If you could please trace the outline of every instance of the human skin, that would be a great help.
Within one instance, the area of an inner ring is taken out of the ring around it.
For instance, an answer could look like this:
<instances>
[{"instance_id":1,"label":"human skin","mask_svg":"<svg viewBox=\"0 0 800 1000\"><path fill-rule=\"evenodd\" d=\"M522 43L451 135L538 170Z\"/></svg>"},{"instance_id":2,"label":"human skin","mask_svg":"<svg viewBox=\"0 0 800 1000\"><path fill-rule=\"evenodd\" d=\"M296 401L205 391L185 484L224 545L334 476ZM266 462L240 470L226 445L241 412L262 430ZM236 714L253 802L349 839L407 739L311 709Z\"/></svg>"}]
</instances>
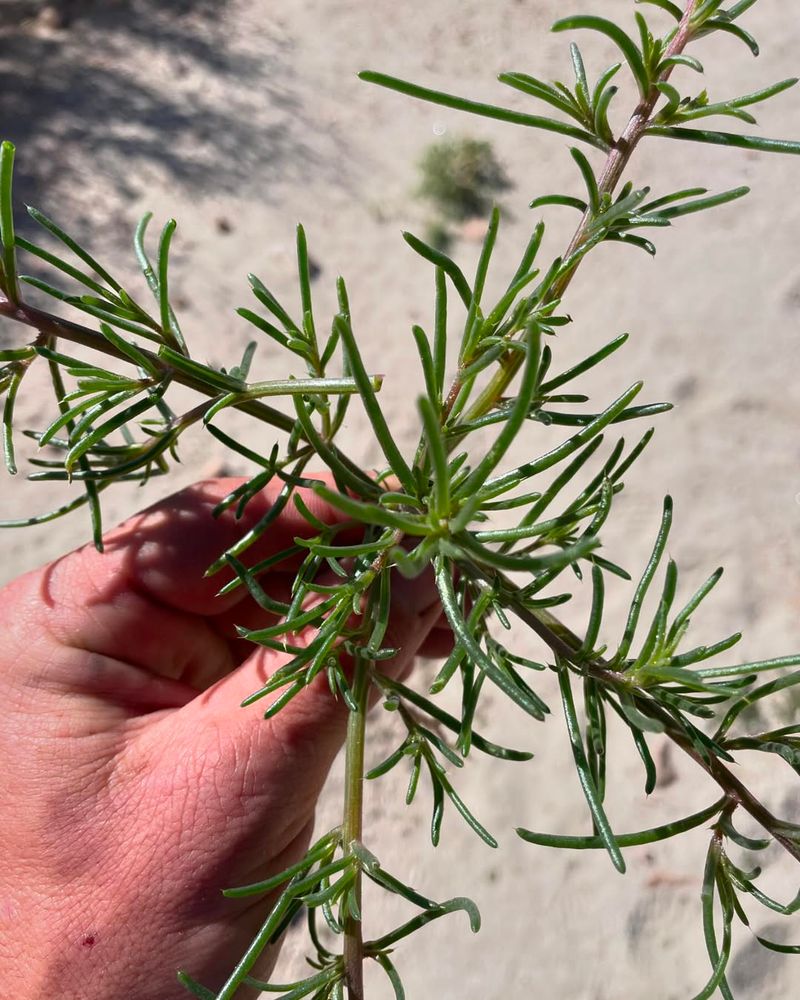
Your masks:
<instances>
[{"instance_id":1,"label":"human skin","mask_svg":"<svg viewBox=\"0 0 800 1000\"><path fill-rule=\"evenodd\" d=\"M18 579L0 591L0 798L3 818L0 839L0 996L21 1000L112 1000L170 1000L188 996L175 977L180 967L211 989L219 988L265 918L269 898L224 899L221 889L264 879L301 858L311 834L316 801L345 735L347 708L331 696L324 674L271 720L263 720L264 703L239 707L287 657L237 638L235 625L252 627L274 620L239 589L225 598L215 597L224 575L203 579L205 568L267 510L279 486L254 498L240 522L229 512L215 520L210 510L241 480L221 479L200 483L131 518L107 535L104 555L87 546ZM449 644L432 582L426 579L394 582L390 629L384 644L401 650L383 669L405 675L417 654L440 655ZM295 536L313 531L291 506L248 555L258 559L287 547ZM293 567L282 563L262 583L273 596L288 594ZM303 496L316 515L331 523L342 517L306 491ZM253 974L266 975L277 957L274 949Z\"/></svg>"}]
</instances>

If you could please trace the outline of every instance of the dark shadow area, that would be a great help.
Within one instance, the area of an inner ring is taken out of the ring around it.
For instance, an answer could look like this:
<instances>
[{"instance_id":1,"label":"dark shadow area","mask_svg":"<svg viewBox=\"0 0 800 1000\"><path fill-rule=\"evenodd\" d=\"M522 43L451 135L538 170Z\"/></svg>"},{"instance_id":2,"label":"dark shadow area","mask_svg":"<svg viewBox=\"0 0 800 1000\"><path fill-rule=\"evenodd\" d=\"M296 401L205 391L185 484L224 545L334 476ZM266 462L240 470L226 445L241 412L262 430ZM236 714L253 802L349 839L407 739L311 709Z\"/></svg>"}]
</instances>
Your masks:
<instances>
[{"instance_id":1,"label":"dark shadow area","mask_svg":"<svg viewBox=\"0 0 800 1000\"><path fill-rule=\"evenodd\" d=\"M269 24L255 21L245 4L235 18L233 0L71 0L49 3L0 0L0 136L17 143L16 200L37 205L82 236L89 229L117 230L127 243L130 236L129 219L119 220L121 205L158 186L174 186L200 193L255 192L263 200L278 181L337 176L336 138L307 117L293 80L290 62L291 43Z\"/></svg>"}]
</instances>

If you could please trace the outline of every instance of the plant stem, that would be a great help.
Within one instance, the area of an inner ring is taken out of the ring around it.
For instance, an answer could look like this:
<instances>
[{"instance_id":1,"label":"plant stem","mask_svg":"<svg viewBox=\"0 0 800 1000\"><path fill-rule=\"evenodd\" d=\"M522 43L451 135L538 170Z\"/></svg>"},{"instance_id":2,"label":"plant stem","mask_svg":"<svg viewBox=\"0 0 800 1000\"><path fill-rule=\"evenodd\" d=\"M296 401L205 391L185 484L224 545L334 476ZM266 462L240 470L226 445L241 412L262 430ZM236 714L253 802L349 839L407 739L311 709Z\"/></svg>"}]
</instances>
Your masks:
<instances>
[{"instance_id":1,"label":"plant stem","mask_svg":"<svg viewBox=\"0 0 800 1000\"><path fill-rule=\"evenodd\" d=\"M353 691L357 709L349 713L346 743L345 782L343 824L343 850L348 851L352 842L360 842L362 836L364 765L366 719L368 707L369 670L367 661L360 657L356 658ZM364 1000L363 970L364 952L361 920L349 913L344 922L344 941L343 954L348 1000ZM352 890L360 913L361 910L361 874L359 870Z\"/></svg>"},{"instance_id":2,"label":"plant stem","mask_svg":"<svg viewBox=\"0 0 800 1000\"><path fill-rule=\"evenodd\" d=\"M719 786L727 795L753 817L795 860L800 862L800 843L785 835L783 823L769 811L725 765L720 759L714 756L707 759L700 755L670 715L646 696L643 689L632 684L623 673L611 669L600 656L587 662L577 655L582 646L582 640L548 610L533 611L513 597L518 587L500 572L487 573L474 564L462 564L461 569L477 580L492 585L499 581L516 615L538 635L559 658L590 674L606 686L622 690L633 698L639 711L662 724L668 738L693 759Z\"/></svg>"},{"instance_id":3,"label":"plant stem","mask_svg":"<svg viewBox=\"0 0 800 1000\"><path fill-rule=\"evenodd\" d=\"M14 304L0 291L0 315L34 328L39 332L39 340L46 338L52 340L61 339L101 353L130 365L130 359L100 333L82 325L46 312L22 302ZM166 377L208 397L217 398L224 394L217 385L211 385L185 371L177 369L153 352L139 346L138 350L150 363ZM231 407L242 411L278 429L290 434L296 429L295 419L257 399L243 399L231 402ZM344 464L357 474L361 474L361 469L345 455L330 441L330 446ZM238 386L235 380L231 380L231 392L235 392Z\"/></svg>"},{"instance_id":4,"label":"plant stem","mask_svg":"<svg viewBox=\"0 0 800 1000\"><path fill-rule=\"evenodd\" d=\"M622 675L609 669L600 658L587 664L575 656L582 644L580 638L547 610L531 611L519 602L513 602L518 617L542 638L553 652L583 670L587 670L606 684L617 687L623 686L636 700L638 710L662 723L669 738L701 766L723 790L769 832L795 860L800 861L800 845L782 832L782 824L731 772L718 758L704 759L694 748L669 715L636 691ZM661 93L654 85L647 96L641 100L608 157L598 181L600 194L612 194L645 132ZM466 420L476 419L488 412L499 402L525 359L519 351L509 351L500 360L498 370L466 415ZM567 263L575 257L575 263L566 269L548 294L546 303L561 298L568 287L582 259L580 255L591 220L591 214L586 211L562 259ZM689 0L676 33L665 53L665 58L680 54L691 39L691 20L700 0ZM457 375L446 397L445 420L462 386L461 378ZM509 596L517 587L499 573L495 573ZM473 576L486 582L493 582L479 567L472 566ZM669 66L658 82L667 82L674 68Z\"/></svg>"},{"instance_id":5,"label":"plant stem","mask_svg":"<svg viewBox=\"0 0 800 1000\"><path fill-rule=\"evenodd\" d=\"M89 328L22 303L15 304L0 294L0 315L32 327L44 335L77 344L130 364L130 359L99 333ZM156 354L140 346L139 352L158 369L169 375L173 380L207 396L219 396L221 391L218 387L208 385L201 380L181 371L176 370ZM256 400L246 400L232 405L286 432L291 432L296 421L285 414Z\"/></svg>"},{"instance_id":6,"label":"plant stem","mask_svg":"<svg viewBox=\"0 0 800 1000\"><path fill-rule=\"evenodd\" d=\"M613 194L638 144L643 137L661 93L654 84L647 95L639 102L623 132L613 145L598 181L600 196ZM492 410L503 396L522 364L524 356L521 352L509 350L500 360L495 374L465 416L466 421L477 419ZM546 305L561 298L571 282L582 258L581 253L592 218L591 211L587 209L563 257L566 266L562 274L549 291L542 304ZM700 0L689 0L676 33L664 54L664 58L681 54L692 37L690 22ZM659 77L659 83L668 81L675 67L671 66ZM447 398L454 398L454 389L461 386L458 374ZM569 267L569 262L574 259L574 263Z\"/></svg>"}]
</instances>

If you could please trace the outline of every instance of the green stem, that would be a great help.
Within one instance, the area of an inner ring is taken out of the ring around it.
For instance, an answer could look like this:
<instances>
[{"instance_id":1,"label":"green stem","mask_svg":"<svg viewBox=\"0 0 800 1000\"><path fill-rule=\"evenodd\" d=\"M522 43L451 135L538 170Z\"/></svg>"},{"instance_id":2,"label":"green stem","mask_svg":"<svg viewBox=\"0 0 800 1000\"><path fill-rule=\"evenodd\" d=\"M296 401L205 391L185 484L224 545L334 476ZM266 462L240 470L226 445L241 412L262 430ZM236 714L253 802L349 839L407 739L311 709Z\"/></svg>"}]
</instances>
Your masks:
<instances>
[{"instance_id":1,"label":"green stem","mask_svg":"<svg viewBox=\"0 0 800 1000\"><path fill-rule=\"evenodd\" d=\"M352 842L360 842L362 838L364 765L366 718L368 709L369 675L368 663L359 656L356 661L353 688L357 709L349 714L346 742L345 783L343 825L343 850L348 851ZM344 947L343 952L346 984L349 1000L364 1000L363 968L364 954L362 927L361 921L349 914L344 923ZM361 874L359 870L353 889L359 912L361 908Z\"/></svg>"}]
</instances>

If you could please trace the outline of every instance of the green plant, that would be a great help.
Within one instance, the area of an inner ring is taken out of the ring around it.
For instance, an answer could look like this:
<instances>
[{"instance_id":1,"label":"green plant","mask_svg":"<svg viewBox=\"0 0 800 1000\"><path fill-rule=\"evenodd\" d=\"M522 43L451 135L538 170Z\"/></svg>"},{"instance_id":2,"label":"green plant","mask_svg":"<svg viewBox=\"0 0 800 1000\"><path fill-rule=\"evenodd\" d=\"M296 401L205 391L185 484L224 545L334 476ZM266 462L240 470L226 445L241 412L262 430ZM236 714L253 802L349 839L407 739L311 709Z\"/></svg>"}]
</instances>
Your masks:
<instances>
[{"instance_id":1,"label":"green plant","mask_svg":"<svg viewBox=\"0 0 800 1000\"><path fill-rule=\"evenodd\" d=\"M469 137L442 139L428 146L419 161L420 182L417 190L419 195L432 203L444 219L456 222L461 222L473 217L485 215L491 210L495 196L510 188L510 182L505 171L497 159L490 143Z\"/></svg>"},{"instance_id":2,"label":"green plant","mask_svg":"<svg viewBox=\"0 0 800 1000\"><path fill-rule=\"evenodd\" d=\"M748 920L743 903L757 902L785 916L800 910L800 894L786 905L763 893L756 870L744 871L736 851L761 852L773 842L800 861L800 826L773 815L733 771L734 753L768 752L800 768L800 725L741 732L746 708L800 685L800 656L709 668L705 661L734 647L740 635L685 649L688 623L722 575L715 571L677 610L678 566L667 560L654 616L643 621L643 605L664 560L673 507L665 500L659 532L616 648L598 647L607 579L628 574L600 552L601 532L630 468L653 437L649 429L631 449L621 439L601 452L611 425L663 413L669 404L639 403L640 381L594 410L572 384L624 346L624 335L564 371L554 367L555 333L569 322L561 303L581 259L603 242L616 241L653 253L653 243L642 234L746 195L744 187L714 195L699 187L656 195L620 180L640 141L652 135L771 152L800 154L800 143L685 127L712 114L753 122L748 108L795 85L790 79L727 102L683 95L670 79L675 66L703 70L687 46L718 31L758 47L739 21L756 0L688 0L683 11L669 0L646 0L674 21L662 38L637 11L638 40L602 17L576 16L557 22L555 30L594 29L617 44L638 88L635 108L621 136L613 134L608 115L622 63L612 66L591 87L578 46L571 46L574 88L508 72L500 81L557 109L559 119L472 102L369 71L362 78L405 94L477 114L562 134L606 156L599 173L579 147L571 150L586 193L545 195L531 204L568 206L581 212L578 228L562 258L536 267L545 226L539 223L500 301L488 303L483 292L501 219L494 209L475 276L469 281L455 261L407 233L409 246L434 266L436 295L432 331L412 330L427 389L419 401L420 441L413 458L400 450L379 402L380 380L367 372L354 334L345 282L338 280L338 312L324 334L313 309L305 232L297 229L300 315L295 318L254 275L249 281L261 309L238 312L304 370L300 377L249 382L256 342L228 372L192 360L169 297L169 254L176 223L166 223L152 260L146 247L147 216L136 233L136 251L156 307L148 310L52 221L32 209L33 217L60 246L57 253L15 236L11 192L14 149L6 142L0 162L0 241L2 245L2 315L35 329L35 339L0 353L5 463L14 473L14 403L33 364L46 364L53 380L55 416L34 438L61 450L60 459L36 459L35 479L75 480L84 492L48 516L5 523L17 526L48 520L87 505L97 546L101 543L100 494L116 481L165 473L186 428L198 424L255 465L256 473L220 505L241 508L275 476L284 484L274 510L216 561L209 573L230 566L236 578L222 590L246 586L257 602L282 616L279 624L242 635L286 655L286 664L245 702L274 697L265 713L271 717L321 673L350 708L343 823L320 838L300 863L265 883L230 889L231 897L284 889L253 944L216 995L182 971L181 979L196 997L230 1000L248 977L258 953L305 910L315 953L313 973L302 983L268 987L285 998L363 996L362 963L371 958L384 969L398 998L404 995L391 955L397 942L431 921L461 909L477 931L479 914L468 898L436 903L383 868L364 840L361 805L368 692L376 687L404 732L398 747L366 776L375 779L405 761L411 766L410 802L423 775L433 792L432 841L437 844L447 801L490 846L496 842L459 796L446 766L460 768L473 751L520 762L530 755L489 742L472 727L483 691L493 685L536 722L551 712L533 686L539 670L555 672L574 760L593 826L592 835L567 837L518 830L525 841L553 848L606 850L616 870L625 871L624 849L712 825L702 893L703 930L712 972L695 999L732 995L725 976L734 919ZM719 785L722 797L701 811L642 833L617 834L605 811L607 713L620 718L644 767L646 792L659 781L647 739L663 733ZM456 645L426 693L381 672L393 570L413 577L432 565ZM318 534L291 549L305 555L289 605L274 601L258 584L263 565L247 565L247 551L283 506L295 502ZM360 888L364 877L409 901L419 912L403 925L376 939L363 938ZM386 461L377 478L368 476L335 441L354 395L360 397ZM285 446L261 455L224 433L213 421L226 407L237 407L285 434ZM295 491L309 484L363 529L360 542L341 545L335 529L316 520ZM503 466L510 444L533 423L569 430L567 438L519 467ZM553 611L570 600L561 583L569 573L591 586L592 610L580 636ZM533 662L515 651L503 630L513 615L543 640L546 662ZM32 286L98 321L96 329L39 309L21 296L22 286ZM18 273L19 251L51 266L76 292ZM456 369L448 384L445 369L453 300L464 316ZM173 412L166 396L176 382L206 398L185 413ZM461 715L446 713L434 696L456 682L461 685ZM744 812L764 829L760 839L740 835L736 823ZM315 578L322 565L332 568L342 582L321 592ZM469 449L474 430L497 429L488 450ZM292 632L313 625L318 631L307 648L291 644ZM264 401L273 396L291 396L295 416L287 416ZM337 490L312 478L314 463L331 469ZM90 362L67 353L61 344L76 344L95 352ZM760 939L766 947L798 954L800 948Z\"/></svg>"}]
</instances>

